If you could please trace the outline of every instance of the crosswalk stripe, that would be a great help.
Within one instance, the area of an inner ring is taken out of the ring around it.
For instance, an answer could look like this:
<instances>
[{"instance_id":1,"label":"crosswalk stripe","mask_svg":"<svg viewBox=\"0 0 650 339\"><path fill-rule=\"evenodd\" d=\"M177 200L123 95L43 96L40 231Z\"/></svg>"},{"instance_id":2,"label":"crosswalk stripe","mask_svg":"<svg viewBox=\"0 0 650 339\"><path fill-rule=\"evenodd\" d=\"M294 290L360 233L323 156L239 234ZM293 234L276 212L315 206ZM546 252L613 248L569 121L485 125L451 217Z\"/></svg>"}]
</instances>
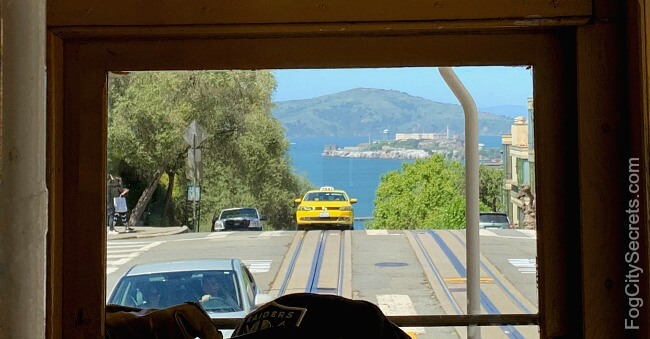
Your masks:
<instances>
[{"instance_id":1,"label":"crosswalk stripe","mask_svg":"<svg viewBox=\"0 0 650 339\"><path fill-rule=\"evenodd\" d=\"M139 247L135 247L126 249L110 249L106 252L109 253L115 254L122 253L131 253L135 250L140 250L141 248L141 246L137 246Z\"/></svg>"},{"instance_id":2,"label":"crosswalk stripe","mask_svg":"<svg viewBox=\"0 0 650 339\"><path fill-rule=\"evenodd\" d=\"M253 273L264 273L269 271L271 266L272 260L242 260L243 263L248 267L252 274Z\"/></svg>"},{"instance_id":3,"label":"crosswalk stripe","mask_svg":"<svg viewBox=\"0 0 650 339\"><path fill-rule=\"evenodd\" d=\"M385 315L391 316L404 315L416 315L417 313L413 304L409 296L407 295L400 295L393 294L389 295L377 295L377 305ZM403 327L402 329L411 333L421 334L426 333L423 327Z\"/></svg>"},{"instance_id":4,"label":"crosswalk stripe","mask_svg":"<svg viewBox=\"0 0 650 339\"><path fill-rule=\"evenodd\" d=\"M227 236L233 233L234 232L213 232L206 236L206 238L222 238Z\"/></svg>"},{"instance_id":5,"label":"crosswalk stripe","mask_svg":"<svg viewBox=\"0 0 650 339\"><path fill-rule=\"evenodd\" d=\"M109 274L118 270L120 266L125 264L152 248L164 243L164 241L157 241L155 242L141 242L121 243L118 245L111 243L107 244L107 266L106 273Z\"/></svg>"},{"instance_id":6,"label":"crosswalk stripe","mask_svg":"<svg viewBox=\"0 0 650 339\"><path fill-rule=\"evenodd\" d=\"M116 261L112 261L111 263L111 266L119 266L123 265L128 262L132 260L134 258L123 258Z\"/></svg>"},{"instance_id":7,"label":"crosswalk stripe","mask_svg":"<svg viewBox=\"0 0 650 339\"><path fill-rule=\"evenodd\" d=\"M525 274L529 274L536 273L537 270L536 259L529 259L511 258L513 259L508 259L509 263L518 269L519 272Z\"/></svg>"},{"instance_id":8,"label":"crosswalk stripe","mask_svg":"<svg viewBox=\"0 0 650 339\"><path fill-rule=\"evenodd\" d=\"M151 242L140 241L124 242L117 240L111 240L113 241L108 241L108 247L117 247L126 246L141 245L145 245L150 243Z\"/></svg>"},{"instance_id":9,"label":"crosswalk stripe","mask_svg":"<svg viewBox=\"0 0 650 339\"><path fill-rule=\"evenodd\" d=\"M131 251L130 253L126 254L107 254L107 259L113 259L118 258L116 259L123 258L134 258L138 256L144 252L140 251L137 251L135 252Z\"/></svg>"}]
</instances>

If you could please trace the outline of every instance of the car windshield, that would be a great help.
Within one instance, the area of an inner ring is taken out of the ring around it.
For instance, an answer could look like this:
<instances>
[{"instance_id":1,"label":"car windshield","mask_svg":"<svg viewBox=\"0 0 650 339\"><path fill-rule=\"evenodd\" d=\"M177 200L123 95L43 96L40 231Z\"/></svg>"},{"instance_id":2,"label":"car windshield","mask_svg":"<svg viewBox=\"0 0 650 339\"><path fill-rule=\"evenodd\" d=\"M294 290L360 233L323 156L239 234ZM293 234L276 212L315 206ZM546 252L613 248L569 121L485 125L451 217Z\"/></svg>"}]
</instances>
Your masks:
<instances>
[{"instance_id":1,"label":"car windshield","mask_svg":"<svg viewBox=\"0 0 650 339\"><path fill-rule=\"evenodd\" d=\"M116 286L115 291L108 301L108 303L126 306L138 307L143 309L164 308L190 301L199 302L207 312L236 312L242 310L241 293L236 285L237 278L235 272L230 270L222 271L199 271L154 273L150 274L124 277Z\"/></svg>"},{"instance_id":2,"label":"car windshield","mask_svg":"<svg viewBox=\"0 0 650 339\"><path fill-rule=\"evenodd\" d=\"M255 209L251 208L246 208L244 209L226 210L221 213L221 215L220 219L230 218L243 217L251 217L255 218L259 217Z\"/></svg>"},{"instance_id":3,"label":"car windshield","mask_svg":"<svg viewBox=\"0 0 650 339\"><path fill-rule=\"evenodd\" d=\"M304 199L306 201L345 201L348 199L346 199L344 194L339 192L309 192L311 193L307 193Z\"/></svg>"},{"instance_id":4,"label":"car windshield","mask_svg":"<svg viewBox=\"0 0 650 339\"><path fill-rule=\"evenodd\" d=\"M502 223L508 223L508 220L506 215L502 214L481 214L480 217L480 222Z\"/></svg>"}]
</instances>

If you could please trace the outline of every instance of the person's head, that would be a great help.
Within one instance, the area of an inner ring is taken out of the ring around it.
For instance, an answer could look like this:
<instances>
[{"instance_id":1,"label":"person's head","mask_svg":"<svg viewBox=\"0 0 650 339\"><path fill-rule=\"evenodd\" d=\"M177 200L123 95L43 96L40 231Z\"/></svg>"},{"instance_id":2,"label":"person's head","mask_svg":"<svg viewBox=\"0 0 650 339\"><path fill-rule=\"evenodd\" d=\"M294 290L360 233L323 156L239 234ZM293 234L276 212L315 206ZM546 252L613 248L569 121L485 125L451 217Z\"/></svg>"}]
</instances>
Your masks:
<instances>
[{"instance_id":1,"label":"person's head","mask_svg":"<svg viewBox=\"0 0 650 339\"><path fill-rule=\"evenodd\" d=\"M155 308L159 307L160 297L161 299L161 293L158 289L156 285L152 283L146 286L143 290L143 296L144 302L146 306L151 308Z\"/></svg>"},{"instance_id":2,"label":"person's head","mask_svg":"<svg viewBox=\"0 0 650 339\"><path fill-rule=\"evenodd\" d=\"M216 295L220 293L221 292L221 288L219 278L215 275L207 275L203 277L202 284L203 293L211 295Z\"/></svg>"}]
</instances>

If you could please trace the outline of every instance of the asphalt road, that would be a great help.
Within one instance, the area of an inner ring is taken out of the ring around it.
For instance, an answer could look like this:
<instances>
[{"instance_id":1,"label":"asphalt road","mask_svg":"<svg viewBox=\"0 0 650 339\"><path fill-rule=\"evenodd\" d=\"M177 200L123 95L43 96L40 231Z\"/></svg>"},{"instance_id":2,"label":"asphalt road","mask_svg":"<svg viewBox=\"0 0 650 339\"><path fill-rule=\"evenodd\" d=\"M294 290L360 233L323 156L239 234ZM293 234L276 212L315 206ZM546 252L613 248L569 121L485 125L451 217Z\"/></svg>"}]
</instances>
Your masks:
<instances>
[{"instance_id":1,"label":"asphalt road","mask_svg":"<svg viewBox=\"0 0 650 339\"><path fill-rule=\"evenodd\" d=\"M110 238L107 245L107 294L118 279L132 264L180 259L211 257L239 257L250 267L260 286L268 292L278 293L285 281L292 281L293 291L301 290L312 273L324 284L335 285L336 278L343 281L342 295L350 298L368 300L379 305L386 315L455 314L463 311L466 306L463 272L465 262L464 231L370 231L361 230L324 234L328 244L319 249L316 234L292 231L258 232L188 233L134 238ZM486 301L482 304L485 313L537 313L537 296L535 266L536 242L534 233L517 230L491 230L481 232L481 252L483 263L481 278ZM494 327L483 328L484 337L513 337L511 330L526 338L537 336L537 326L517 326L516 328ZM464 328L448 328L410 328L420 338L464 338ZM319 251L324 252L320 265L316 265Z\"/></svg>"}]
</instances>

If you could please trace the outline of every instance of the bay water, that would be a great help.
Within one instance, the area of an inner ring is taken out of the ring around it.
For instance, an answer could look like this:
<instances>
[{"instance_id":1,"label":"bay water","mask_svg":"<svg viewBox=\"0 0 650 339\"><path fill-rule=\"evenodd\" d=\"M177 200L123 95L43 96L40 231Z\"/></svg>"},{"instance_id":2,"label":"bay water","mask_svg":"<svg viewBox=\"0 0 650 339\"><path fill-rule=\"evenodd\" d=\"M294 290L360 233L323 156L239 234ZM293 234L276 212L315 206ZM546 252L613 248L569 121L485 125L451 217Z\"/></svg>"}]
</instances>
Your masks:
<instances>
[{"instance_id":1,"label":"bay water","mask_svg":"<svg viewBox=\"0 0 650 339\"><path fill-rule=\"evenodd\" d=\"M340 148L368 142L368 138L360 137L315 137L313 138L290 138L291 145L289 151L295 172L304 176L316 187L327 186L345 190L351 198L358 198L358 203L354 205L355 217L372 217L374 206L375 192L381 180L381 176L390 171L400 171L404 163L414 162L414 160L402 159L370 159L331 157L325 157L321 155L325 145L335 145ZM501 143L501 136L481 136L478 141L488 147L499 147ZM355 221L355 229L364 229L363 221Z\"/></svg>"}]
</instances>

